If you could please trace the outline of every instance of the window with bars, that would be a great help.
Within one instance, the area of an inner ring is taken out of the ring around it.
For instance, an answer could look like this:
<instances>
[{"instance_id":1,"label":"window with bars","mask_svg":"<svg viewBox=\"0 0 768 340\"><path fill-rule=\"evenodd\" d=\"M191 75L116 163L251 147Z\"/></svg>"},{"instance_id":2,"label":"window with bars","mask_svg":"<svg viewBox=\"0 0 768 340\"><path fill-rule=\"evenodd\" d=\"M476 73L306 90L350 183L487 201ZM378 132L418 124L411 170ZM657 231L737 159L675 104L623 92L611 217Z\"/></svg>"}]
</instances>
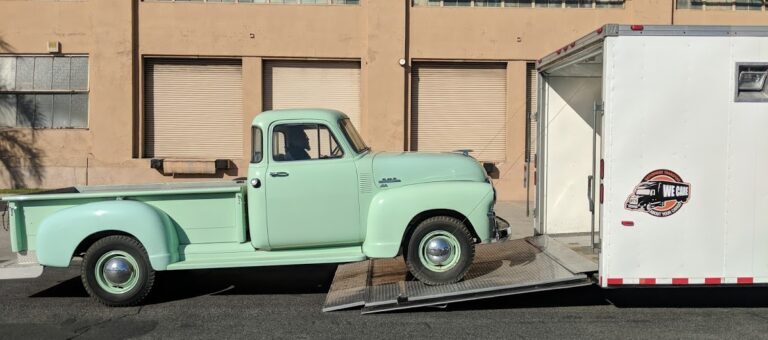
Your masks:
<instances>
[{"instance_id":1,"label":"window with bars","mask_svg":"<svg viewBox=\"0 0 768 340\"><path fill-rule=\"evenodd\" d=\"M204 3L238 3L261 4L296 4L329 5L358 5L360 0L148 0L146 1L163 2L179 2L188 3L193 2Z\"/></svg>"},{"instance_id":2,"label":"window with bars","mask_svg":"<svg viewBox=\"0 0 768 340\"><path fill-rule=\"evenodd\" d=\"M493 7L532 8L623 8L625 0L413 0L413 6L420 6L457 7Z\"/></svg>"},{"instance_id":3,"label":"window with bars","mask_svg":"<svg viewBox=\"0 0 768 340\"><path fill-rule=\"evenodd\" d=\"M677 9L688 9L711 10L741 10L764 11L766 10L766 0L677 0Z\"/></svg>"},{"instance_id":4,"label":"window with bars","mask_svg":"<svg viewBox=\"0 0 768 340\"><path fill-rule=\"evenodd\" d=\"M64 128L86 128L88 119L88 56L8 56L0 55L0 127Z\"/></svg>"}]
</instances>

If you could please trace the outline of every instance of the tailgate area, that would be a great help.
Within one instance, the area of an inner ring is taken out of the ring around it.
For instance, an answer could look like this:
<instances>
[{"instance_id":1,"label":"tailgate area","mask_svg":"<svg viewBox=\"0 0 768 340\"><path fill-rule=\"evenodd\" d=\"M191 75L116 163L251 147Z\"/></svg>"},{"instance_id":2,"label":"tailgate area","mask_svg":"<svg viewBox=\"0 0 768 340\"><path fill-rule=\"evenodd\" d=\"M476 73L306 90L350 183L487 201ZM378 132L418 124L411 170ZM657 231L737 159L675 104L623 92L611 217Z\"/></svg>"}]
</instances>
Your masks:
<instances>
[{"instance_id":1,"label":"tailgate area","mask_svg":"<svg viewBox=\"0 0 768 340\"><path fill-rule=\"evenodd\" d=\"M323 307L324 312L361 307L364 314L398 310L427 306L437 306L458 302L548 290L570 288L594 284L590 274L597 272L597 263L575 252L560 242L545 235L481 245L476 248L475 261L463 281L453 284L437 286L430 286L409 278L407 269L402 258L363 261L339 266Z\"/></svg>"}]
</instances>

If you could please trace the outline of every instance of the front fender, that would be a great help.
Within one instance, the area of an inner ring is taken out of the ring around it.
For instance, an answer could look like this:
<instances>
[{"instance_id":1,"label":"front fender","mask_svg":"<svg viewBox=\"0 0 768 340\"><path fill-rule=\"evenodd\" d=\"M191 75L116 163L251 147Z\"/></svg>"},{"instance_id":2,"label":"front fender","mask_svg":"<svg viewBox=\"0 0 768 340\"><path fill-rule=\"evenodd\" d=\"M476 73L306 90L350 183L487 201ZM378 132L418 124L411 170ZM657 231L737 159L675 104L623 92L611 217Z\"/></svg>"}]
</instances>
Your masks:
<instances>
[{"instance_id":1,"label":"front fender","mask_svg":"<svg viewBox=\"0 0 768 340\"><path fill-rule=\"evenodd\" d=\"M366 238L363 247L363 251L366 256L373 258L390 258L397 255L405 232L411 220L420 213L431 210L453 210L467 217L481 240L486 241L491 237L491 233L487 214L493 203L493 188L488 182L438 182L410 185L381 191L372 199L367 220Z\"/></svg>"},{"instance_id":2,"label":"front fender","mask_svg":"<svg viewBox=\"0 0 768 340\"><path fill-rule=\"evenodd\" d=\"M144 246L148 254L152 268L156 270L165 270L168 264L178 261L178 237L169 217L164 213L142 202L122 200L89 203L65 209L48 216L42 221L38 230L37 243L37 257L40 264L53 267L67 267L77 246L89 236L99 232L108 231L118 231L132 235Z\"/></svg>"}]
</instances>

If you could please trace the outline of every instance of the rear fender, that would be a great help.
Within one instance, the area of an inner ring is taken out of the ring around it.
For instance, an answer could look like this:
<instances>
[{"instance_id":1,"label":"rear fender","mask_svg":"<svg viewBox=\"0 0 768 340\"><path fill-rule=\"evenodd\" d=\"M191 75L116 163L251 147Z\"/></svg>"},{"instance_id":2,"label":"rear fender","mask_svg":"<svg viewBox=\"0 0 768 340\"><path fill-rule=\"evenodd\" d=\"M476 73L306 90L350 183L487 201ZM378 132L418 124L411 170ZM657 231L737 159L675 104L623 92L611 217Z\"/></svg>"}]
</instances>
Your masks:
<instances>
[{"instance_id":1,"label":"rear fender","mask_svg":"<svg viewBox=\"0 0 768 340\"><path fill-rule=\"evenodd\" d=\"M178 237L169 217L164 213L142 202L123 200L90 203L68 208L55 213L43 220L40 225L37 237L37 257L40 264L53 267L67 267L78 245L89 236L100 232L111 231L126 233L136 238L144 247L147 251L152 268L156 270L165 270L168 264L178 261Z\"/></svg>"},{"instance_id":2,"label":"rear fender","mask_svg":"<svg viewBox=\"0 0 768 340\"><path fill-rule=\"evenodd\" d=\"M487 241L491 236L489 222L487 214L493 201L493 188L488 182L438 182L410 185L381 191L372 199L367 220L366 238L363 247L363 251L366 256L373 258L390 258L396 256L400 249L401 243L407 228L412 219L421 213L432 210L453 210L467 217L481 241Z\"/></svg>"}]
</instances>

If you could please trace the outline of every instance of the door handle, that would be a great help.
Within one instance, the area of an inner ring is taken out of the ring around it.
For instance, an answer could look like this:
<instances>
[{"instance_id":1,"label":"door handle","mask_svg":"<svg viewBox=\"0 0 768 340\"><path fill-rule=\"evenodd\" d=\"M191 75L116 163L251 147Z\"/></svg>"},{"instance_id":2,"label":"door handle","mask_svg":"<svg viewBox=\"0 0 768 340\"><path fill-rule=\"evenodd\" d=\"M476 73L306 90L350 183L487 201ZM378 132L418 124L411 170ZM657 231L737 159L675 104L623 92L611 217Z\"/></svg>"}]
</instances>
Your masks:
<instances>
[{"instance_id":1,"label":"door handle","mask_svg":"<svg viewBox=\"0 0 768 340\"><path fill-rule=\"evenodd\" d=\"M289 175L289 173L285 172L270 172L270 176L275 177L288 177Z\"/></svg>"}]
</instances>

